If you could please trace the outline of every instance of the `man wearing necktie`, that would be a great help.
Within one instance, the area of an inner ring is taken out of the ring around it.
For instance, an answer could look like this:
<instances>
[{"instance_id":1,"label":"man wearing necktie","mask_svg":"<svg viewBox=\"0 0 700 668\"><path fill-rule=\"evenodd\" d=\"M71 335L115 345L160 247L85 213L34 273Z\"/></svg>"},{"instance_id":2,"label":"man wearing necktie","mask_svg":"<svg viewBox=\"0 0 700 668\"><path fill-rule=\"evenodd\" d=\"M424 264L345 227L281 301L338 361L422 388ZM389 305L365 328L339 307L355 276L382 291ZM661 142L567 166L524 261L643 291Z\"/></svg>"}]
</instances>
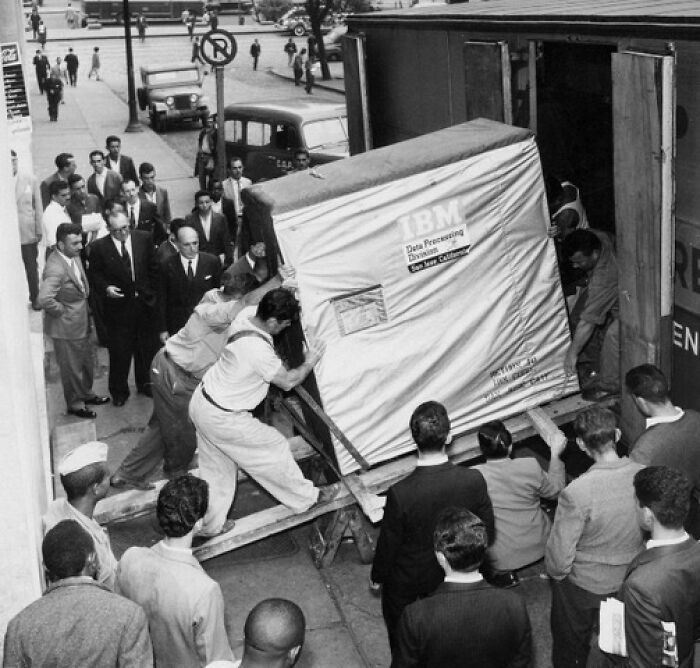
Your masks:
<instances>
[{"instance_id":1,"label":"man wearing necktie","mask_svg":"<svg viewBox=\"0 0 700 668\"><path fill-rule=\"evenodd\" d=\"M82 246L82 229L80 225L62 223L56 229L56 249L47 259L42 282L37 301L46 313L45 331L52 338L55 353L60 372L68 413L83 418L95 418L97 414L86 405L100 405L109 401L108 397L97 396L92 389L94 362L94 352L90 337L90 327L88 305L89 287L80 257Z\"/></svg>"},{"instance_id":2,"label":"man wearing necktie","mask_svg":"<svg viewBox=\"0 0 700 668\"><path fill-rule=\"evenodd\" d=\"M222 266L219 258L211 254L199 251L199 238L196 230L188 226L178 228L176 240L178 253L170 258L161 266L158 283L158 304L160 341L163 343L182 328L205 293L220 285Z\"/></svg>"},{"instance_id":3,"label":"man wearing necktie","mask_svg":"<svg viewBox=\"0 0 700 668\"><path fill-rule=\"evenodd\" d=\"M187 224L197 231L199 238L199 250L218 256L222 264L230 248L226 220L223 215L212 212L212 197L208 191L200 190L195 195L195 210L185 218Z\"/></svg>"},{"instance_id":4,"label":"man wearing necktie","mask_svg":"<svg viewBox=\"0 0 700 668\"><path fill-rule=\"evenodd\" d=\"M252 181L243 176L244 167L241 158L232 155L229 162L230 170L229 169L230 176L223 183L223 196L233 202L236 214L236 224L235 229L231 234L235 243L239 239L244 206L241 197L242 190L252 185ZM236 259L240 257L240 252L237 252Z\"/></svg>"},{"instance_id":5,"label":"man wearing necktie","mask_svg":"<svg viewBox=\"0 0 700 668\"><path fill-rule=\"evenodd\" d=\"M149 233L152 237L154 245L157 246L168 237L158 213L156 205L139 197L136 184L133 180L127 179L121 184L121 190L131 230L135 229L144 231Z\"/></svg>"},{"instance_id":6,"label":"man wearing necktie","mask_svg":"<svg viewBox=\"0 0 700 668\"><path fill-rule=\"evenodd\" d=\"M133 356L135 380L138 392L150 396L149 365L158 347L155 325L157 266L152 238L149 233L138 230L131 231L127 216L122 213L113 213L108 220L109 236L97 240L92 244L89 273L93 290L104 297L104 318L107 331L110 364L109 387L115 406L123 406L129 395L128 376Z\"/></svg>"}]
</instances>

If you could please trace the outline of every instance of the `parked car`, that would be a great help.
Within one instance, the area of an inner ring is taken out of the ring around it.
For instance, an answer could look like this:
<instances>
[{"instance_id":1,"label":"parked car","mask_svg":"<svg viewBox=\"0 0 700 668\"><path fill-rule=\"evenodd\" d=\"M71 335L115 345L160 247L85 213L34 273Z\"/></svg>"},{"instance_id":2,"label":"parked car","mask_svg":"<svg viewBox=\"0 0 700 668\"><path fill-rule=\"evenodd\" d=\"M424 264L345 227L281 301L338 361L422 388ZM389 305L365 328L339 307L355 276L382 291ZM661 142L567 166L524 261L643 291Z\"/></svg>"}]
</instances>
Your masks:
<instances>
[{"instance_id":1,"label":"parked car","mask_svg":"<svg viewBox=\"0 0 700 668\"><path fill-rule=\"evenodd\" d=\"M343 61L342 40L342 36L346 33L348 29L347 25L341 24L332 29L323 39L325 52L327 61Z\"/></svg>"},{"instance_id":2,"label":"parked car","mask_svg":"<svg viewBox=\"0 0 700 668\"><path fill-rule=\"evenodd\" d=\"M140 68L142 87L138 88L137 95L141 110L148 110L152 128L157 132L165 131L168 123L175 121L202 121L209 113L208 99L202 93L202 77L196 65L192 63L176 63L176 64L144 66Z\"/></svg>"},{"instance_id":3,"label":"parked car","mask_svg":"<svg viewBox=\"0 0 700 668\"><path fill-rule=\"evenodd\" d=\"M295 8L290 10L281 17L275 25L276 29L291 33L297 37L301 37L311 32L311 24L309 16L304 8ZM328 14L324 20L321 27L323 31L329 31L337 24L337 18L332 14Z\"/></svg>"},{"instance_id":4,"label":"parked car","mask_svg":"<svg viewBox=\"0 0 700 668\"><path fill-rule=\"evenodd\" d=\"M279 177L293 169L294 150L298 148L305 148L309 151L311 167L349 156L346 106L342 104L291 99L287 100L245 104L239 103L228 105L225 110L226 157L237 156L243 161L246 175L254 181Z\"/></svg>"}]
</instances>

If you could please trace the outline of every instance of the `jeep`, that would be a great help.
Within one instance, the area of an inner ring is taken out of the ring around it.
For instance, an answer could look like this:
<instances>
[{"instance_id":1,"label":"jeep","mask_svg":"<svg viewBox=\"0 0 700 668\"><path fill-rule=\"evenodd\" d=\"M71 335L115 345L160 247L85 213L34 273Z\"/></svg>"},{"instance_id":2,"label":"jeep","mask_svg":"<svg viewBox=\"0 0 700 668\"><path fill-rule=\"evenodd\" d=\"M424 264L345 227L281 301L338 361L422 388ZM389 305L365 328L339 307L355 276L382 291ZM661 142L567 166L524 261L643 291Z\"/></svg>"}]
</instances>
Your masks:
<instances>
[{"instance_id":1,"label":"jeep","mask_svg":"<svg viewBox=\"0 0 700 668\"><path fill-rule=\"evenodd\" d=\"M163 132L171 121L200 121L204 126L204 120L209 114L208 100L202 93L202 76L195 63L180 63L165 65L153 65L141 67L140 72L142 85L136 93L141 110L148 110L151 125L154 131Z\"/></svg>"}]
</instances>

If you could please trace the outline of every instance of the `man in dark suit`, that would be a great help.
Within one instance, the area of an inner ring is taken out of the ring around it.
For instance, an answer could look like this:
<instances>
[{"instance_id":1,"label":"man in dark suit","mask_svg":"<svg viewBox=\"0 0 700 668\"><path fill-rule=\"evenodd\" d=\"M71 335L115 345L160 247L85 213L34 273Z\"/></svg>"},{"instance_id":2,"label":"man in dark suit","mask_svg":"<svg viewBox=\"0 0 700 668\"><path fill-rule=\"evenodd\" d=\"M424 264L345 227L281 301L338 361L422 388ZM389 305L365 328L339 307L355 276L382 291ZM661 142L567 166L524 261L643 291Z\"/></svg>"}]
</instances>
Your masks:
<instances>
[{"instance_id":1,"label":"man in dark suit","mask_svg":"<svg viewBox=\"0 0 700 668\"><path fill-rule=\"evenodd\" d=\"M210 193L204 190L200 190L195 195L195 209L186 218L186 223L198 232L200 243L200 251L217 255L223 264L229 245L225 219L223 215L214 213L212 209L212 201Z\"/></svg>"},{"instance_id":2,"label":"man in dark suit","mask_svg":"<svg viewBox=\"0 0 700 668\"><path fill-rule=\"evenodd\" d=\"M255 242L243 256L229 267L227 271L230 275L247 274L251 275L256 281L256 286L260 286L267 280L269 273L266 258L266 246L264 242Z\"/></svg>"},{"instance_id":3,"label":"man in dark suit","mask_svg":"<svg viewBox=\"0 0 700 668\"><path fill-rule=\"evenodd\" d=\"M177 232L181 227L186 225L184 218L175 218L170 221L168 238L160 244L156 252L156 258L160 269L171 257L178 255L179 251L177 245Z\"/></svg>"},{"instance_id":4,"label":"man in dark suit","mask_svg":"<svg viewBox=\"0 0 700 668\"><path fill-rule=\"evenodd\" d=\"M78 225L63 223L56 230L56 251L48 256L38 297L38 304L46 311L45 332L52 338L59 369L68 413L83 418L95 418L97 414L86 405L100 405L109 401L109 397L98 397L92 389L94 362L94 353L90 335L90 326L88 306L89 285L80 258L82 246L82 227Z\"/></svg>"},{"instance_id":5,"label":"man in dark suit","mask_svg":"<svg viewBox=\"0 0 700 668\"><path fill-rule=\"evenodd\" d=\"M171 214L168 190L156 184L156 174L155 167L150 163L144 162L139 165L139 176L141 180L141 186L138 193L139 198L146 200L156 205L159 216L166 230L169 225L171 220Z\"/></svg>"},{"instance_id":6,"label":"man in dark suit","mask_svg":"<svg viewBox=\"0 0 700 668\"><path fill-rule=\"evenodd\" d=\"M103 205L105 201L118 199L121 195L121 187L122 179L119 174L107 168L105 161L104 154L98 150L94 150L89 155L90 162L94 172L88 179L87 186L88 192L97 196Z\"/></svg>"},{"instance_id":7,"label":"man in dark suit","mask_svg":"<svg viewBox=\"0 0 700 668\"><path fill-rule=\"evenodd\" d=\"M232 261L234 256L234 251L237 237L238 217L234 202L225 196L223 184L222 180L214 180L212 187L212 211L223 215L226 221L228 241L228 249L226 254L227 262Z\"/></svg>"},{"instance_id":8,"label":"man in dark suit","mask_svg":"<svg viewBox=\"0 0 700 668\"><path fill-rule=\"evenodd\" d=\"M106 166L111 170L119 174L123 180L129 179L138 184L137 174L133 160L128 156L121 153L121 141L119 137L111 135L106 138L106 148L108 152L106 159Z\"/></svg>"},{"instance_id":9,"label":"man in dark suit","mask_svg":"<svg viewBox=\"0 0 700 668\"><path fill-rule=\"evenodd\" d=\"M478 471L450 464L444 449L451 426L445 407L433 401L418 405L410 419L411 432L418 449L418 462L415 470L389 490L372 569L370 586L377 591L381 584L382 610L393 652L396 640L396 626L406 605L433 592L443 579L443 572L434 556L432 536L438 514L446 507L454 506L467 507L484 521L490 541L494 534L494 514L484 478Z\"/></svg>"},{"instance_id":10,"label":"man in dark suit","mask_svg":"<svg viewBox=\"0 0 700 668\"><path fill-rule=\"evenodd\" d=\"M121 188L122 196L126 210L125 212L130 224L131 229L147 232L151 235L154 246L157 246L167 238L167 234L164 226L158 214L156 205L139 197L136 184L132 179L127 179L122 182Z\"/></svg>"},{"instance_id":11,"label":"man in dark suit","mask_svg":"<svg viewBox=\"0 0 700 668\"><path fill-rule=\"evenodd\" d=\"M594 651L594 666L607 666L620 665L641 668L666 665L687 668L693 667L693 647L700 624L700 544L689 536L683 527L689 508L692 485L686 476L677 470L664 466L650 466L637 472L634 478L634 489L639 511L638 516L641 527L652 535L645 548L630 564L618 596L623 602L628 659ZM664 624L675 624L674 632L664 629Z\"/></svg>"},{"instance_id":12,"label":"man in dark suit","mask_svg":"<svg viewBox=\"0 0 700 668\"><path fill-rule=\"evenodd\" d=\"M157 265L153 243L150 234L137 230L131 232L127 217L121 213L113 213L108 220L110 235L94 242L91 247L89 274L94 291L104 296L103 306L105 323L108 331L108 344L110 364L109 389L115 406L123 406L129 395L128 378L132 357L134 358L135 379L138 392L150 396L149 366L158 346L155 324Z\"/></svg>"},{"instance_id":13,"label":"man in dark suit","mask_svg":"<svg viewBox=\"0 0 700 668\"><path fill-rule=\"evenodd\" d=\"M525 668L531 667L532 645L530 624L524 600L514 592L496 588L485 582L479 571L488 543L487 532L483 522L471 512L463 508L452 507L443 511L438 517L433 536L433 543L436 559L445 574L444 580L431 595L406 607L398 625L396 647L390 668L461 668L466 665L476 668Z\"/></svg>"},{"instance_id":14,"label":"man in dark suit","mask_svg":"<svg viewBox=\"0 0 700 668\"><path fill-rule=\"evenodd\" d=\"M220 260L211 254L199 252L199 240L196 230L187 226L181 226L177 232L177 245L180 252L162 265L159 273L158 292L159 325L160 339L163 344L172 335L178 332L187 322L195 307L206 292L215 287L219 287L222 269Z\"/></svg>"},{"instance_id":15,"label":"man in dark suit","mask_svg":"<svg viewBox=\"0 0 700 668\"><path fill-rule=\"evenodd\" d=\"M51 201L50 186L53 181L67 181L70 176L76 171L76 163L73 155L69 153L59 153L54 160L57 167L57 171L42 181L40 185L40 191L43 210L47 207Z\"/></svg>"}]
</instances>

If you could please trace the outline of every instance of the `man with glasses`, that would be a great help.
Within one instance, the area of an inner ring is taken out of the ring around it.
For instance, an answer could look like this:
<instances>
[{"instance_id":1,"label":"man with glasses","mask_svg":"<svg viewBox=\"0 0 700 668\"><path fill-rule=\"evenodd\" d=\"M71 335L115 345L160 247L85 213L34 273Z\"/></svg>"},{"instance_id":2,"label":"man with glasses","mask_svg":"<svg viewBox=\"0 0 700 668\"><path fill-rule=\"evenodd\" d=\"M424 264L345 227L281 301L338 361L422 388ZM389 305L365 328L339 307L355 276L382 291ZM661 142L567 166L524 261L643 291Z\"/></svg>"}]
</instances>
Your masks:
<instances>
[{"instance_id":1,"label":"man with glasses","mask_svg":"<svg viewBox=\"0 0 700 668\"><path fill-rule=\"evenodd\" d=\"M115 406L123 406L129 396L128 378L132 357L134 361L135 382L139 393L151 396L149 366L158 346L157 335L155 329L156 315L155 311L157 266L152 238L149 233L137 230L131 231L128 218L122 213L113 213L108 220L109 236L95 241L92 246L89 271L91 284L95 292L103 297L104 317L107 330L110 368L109 377L109 389Z\"/></svg>"}]
</instances>

